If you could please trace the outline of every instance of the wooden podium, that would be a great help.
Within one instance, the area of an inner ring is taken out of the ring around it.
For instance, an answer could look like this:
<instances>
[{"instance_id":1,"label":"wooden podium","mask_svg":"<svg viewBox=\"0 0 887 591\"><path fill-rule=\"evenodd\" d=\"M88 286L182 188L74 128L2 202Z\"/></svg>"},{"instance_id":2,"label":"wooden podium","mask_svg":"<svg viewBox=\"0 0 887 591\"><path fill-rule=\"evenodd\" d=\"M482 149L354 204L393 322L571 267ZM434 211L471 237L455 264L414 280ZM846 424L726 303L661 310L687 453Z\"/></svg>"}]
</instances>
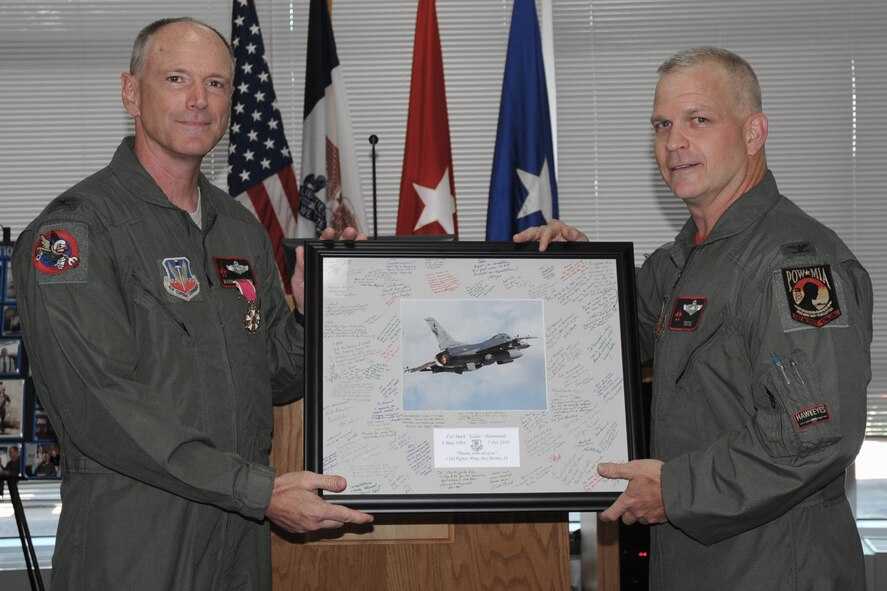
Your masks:
<instances>
[{"instance_id":1,"label":"wooden podium","mask_svg":"<svg viewBox=\"0 0 887 591\"><path fill-rule=\"evenodd\" d=\"M467 591L490 590L515 591L569 591L569 536L566 513L484 514L449 515L377 515L373 525L306 536L292 536L275 532L272 536L273 591L415 591ZM303 405L298 403L275 408L275 433L271 462L278 472L300 470L303 465L302 421Z\"/></svg>"}]
</instances>

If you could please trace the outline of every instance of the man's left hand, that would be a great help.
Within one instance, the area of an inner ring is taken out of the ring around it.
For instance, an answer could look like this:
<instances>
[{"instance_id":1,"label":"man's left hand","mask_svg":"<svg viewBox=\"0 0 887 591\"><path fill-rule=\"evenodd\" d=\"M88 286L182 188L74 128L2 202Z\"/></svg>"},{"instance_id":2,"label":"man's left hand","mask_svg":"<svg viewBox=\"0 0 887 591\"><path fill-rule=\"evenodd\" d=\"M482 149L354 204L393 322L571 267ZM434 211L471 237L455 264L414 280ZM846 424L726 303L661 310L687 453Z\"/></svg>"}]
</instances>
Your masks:
<instances>
[{"instance_id":1,"label":"man's left hand","mask_svg":"<svg viewBox=\"0 0 887 591\"><path fill-rule=\"evenodd\" d=\"M297 309L300 313L304 313L304 278L305 268L304 247L299 245L296 249L296 262L293 274L291 278L291 290ZM319 238L321 240L367 240L367 235L358 231L354 228L348 227L337 237L334 229L330 227L324 229Z\"/></svg>"},{"instance_id":2,"label":"man's left hand","mask_svg":"<svg viewBox=\"0 0 887 591\"><path fill-rule=\"evenodd\" d=\"M602 463L597 466L598 473L605 478L629 480L627 488L607 510L600 514L601 520L607 522L621 518L626 525L631 525L636 522L646 525L650 525L667 522L661 490L661 471L663 462L653 459L631 461L623 464L613 463Z\"/></svg>"}]
</instances>

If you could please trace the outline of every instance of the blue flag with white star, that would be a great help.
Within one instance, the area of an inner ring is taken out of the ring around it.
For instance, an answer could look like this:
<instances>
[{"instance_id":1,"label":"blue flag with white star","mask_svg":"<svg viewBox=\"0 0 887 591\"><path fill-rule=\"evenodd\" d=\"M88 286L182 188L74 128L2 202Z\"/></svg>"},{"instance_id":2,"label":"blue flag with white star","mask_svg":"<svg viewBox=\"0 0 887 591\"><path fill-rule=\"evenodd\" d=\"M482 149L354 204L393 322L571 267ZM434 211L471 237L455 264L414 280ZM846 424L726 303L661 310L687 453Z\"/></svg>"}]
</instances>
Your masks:
<instances>
[{"instance_id":1,"label":"blue flag with white star","mask_svg":"<svg viewBox=\"0 0 887 591\"><path fill-rule=\"evenodd\" d=\"M558 216L557 189L549 109L538 20L533 0L515 0L513 6L490 188L486 236L486 240L511 240L513 234L529 227L544 224Z\"/></svg>"}]
</instances>

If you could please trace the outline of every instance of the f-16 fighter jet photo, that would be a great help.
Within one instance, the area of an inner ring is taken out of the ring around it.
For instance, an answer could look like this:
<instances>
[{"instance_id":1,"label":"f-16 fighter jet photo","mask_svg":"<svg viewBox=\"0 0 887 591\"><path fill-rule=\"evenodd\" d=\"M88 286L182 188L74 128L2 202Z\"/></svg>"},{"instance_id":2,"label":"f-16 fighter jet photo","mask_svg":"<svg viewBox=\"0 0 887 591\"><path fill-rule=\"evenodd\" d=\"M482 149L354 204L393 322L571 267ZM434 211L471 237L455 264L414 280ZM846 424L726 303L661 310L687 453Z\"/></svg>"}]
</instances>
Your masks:
<instances>
[{"instance_id":1,"label":"f-16 fighter jet photo","mask_svg":"<svg viewBox=\"0 0 887 591\"><path fill-rule=\"evenodd\" d=\"M405 368L404 372L411 372L430 371L434 373L445 372L452 372L460 374L466 371L473 371L494 363L501 364L511 363L523 355L520 350L531 346L524 340L537 338L532 336L517 336L513 337L504 333L500 333L480 343L468 344L454 340L438 322L432 316L425 319L436 338L441 351L435 356L434 360L419 366L411 368Z\"/></svg>"}]
</instances>

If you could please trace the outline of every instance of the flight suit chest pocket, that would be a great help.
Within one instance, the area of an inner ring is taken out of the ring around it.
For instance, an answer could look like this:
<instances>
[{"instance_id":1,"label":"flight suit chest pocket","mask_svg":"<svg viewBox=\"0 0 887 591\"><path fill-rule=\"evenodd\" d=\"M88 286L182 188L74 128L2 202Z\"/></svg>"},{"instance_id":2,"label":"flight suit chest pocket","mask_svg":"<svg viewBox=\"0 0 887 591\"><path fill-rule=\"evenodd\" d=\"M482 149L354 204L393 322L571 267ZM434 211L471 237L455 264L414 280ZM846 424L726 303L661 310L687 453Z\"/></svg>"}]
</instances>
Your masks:
<instances>
[{"instance_id":1,"label":"flight suit chest pocket","mask_svg":"<svg viewBox=\"0 0 887 591\"><path fill-rule=\"evenodd\" d=\"M838 418L837 397L825 395L803 351L794 350L789 358L774 360L771 367L762 384L766 398L764 410L764 425L772 457L786 459L790 463L792 458L799 458L833 444L841 438Z\"/></svg>"}]
</instances>

